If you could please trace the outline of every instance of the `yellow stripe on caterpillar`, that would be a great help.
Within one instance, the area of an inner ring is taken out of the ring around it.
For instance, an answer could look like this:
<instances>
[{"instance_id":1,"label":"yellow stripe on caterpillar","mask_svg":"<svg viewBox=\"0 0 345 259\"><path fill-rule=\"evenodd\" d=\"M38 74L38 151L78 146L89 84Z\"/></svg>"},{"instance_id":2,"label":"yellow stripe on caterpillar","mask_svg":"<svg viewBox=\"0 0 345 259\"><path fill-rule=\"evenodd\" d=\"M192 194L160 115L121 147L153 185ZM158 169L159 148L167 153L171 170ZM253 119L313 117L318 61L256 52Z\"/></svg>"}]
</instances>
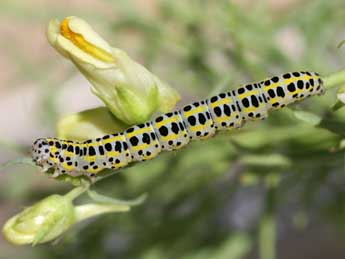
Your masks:
<instances>
[{"instance_id":1,"label":"yellow stripe on caterpillar","mask_svg":"<svg viewBox=\"0 0 345 259\"><path fill-rule=\"evenodd\" d=\"M233 103L232 98L226 97L228 98L224 98L220 100L210 104L211 108L213 108L217 106L219 106L225 104L231 104Z\"/></svg>"},{"instance_id":2,"label":"yellow stripe on caterpillar","mask_svg":"<svg viewBox=\"0 0 345 259\"><path fill-rule=\"evenodd\" d=\"M245 93L241 94L238 95L239 99L243 99L249 96L253 95L257 95L259 94L259 90L251 90L253 91L249 91Z\"/></svg>"},{"instance_id":3,"label":"yellow stripe on caterpillar","mask_svg":"<svg viewBox=\"0 0 345 259\"><path fill-rule=\"evenodd\" d=\"M151 127L147 127L140 129L132 131L134 132L127 133L127 137L130 138L137 135L144 133L148 133L152 131Z\"/></svg>"},{"instance_id":4,"label":"yellow stripe on caterpillar","mask_svg":"<svg viewBox=\"0 0 345 259\"><path fill-rule=\"evenodd\" d=\"M184 116L188 117L197 113L203 112L206 111L206 107L204 106L200 106L196 108L189 111L184 111Z\"/></svg>"},{"instance_id":5,"label":"yellow stripe on caterpillar","mask_svg":"<svg viewBox=\"0 0 345 259\"><path fill-rule=\"evenodd\" d=\"M174 116L170 118L168 118L160 122L156 122L155 125L158 128L164 125L165 125L169 124L173 122L177 122L179 119L179 117L178 116Z\"/></svg>"}]
</instances>

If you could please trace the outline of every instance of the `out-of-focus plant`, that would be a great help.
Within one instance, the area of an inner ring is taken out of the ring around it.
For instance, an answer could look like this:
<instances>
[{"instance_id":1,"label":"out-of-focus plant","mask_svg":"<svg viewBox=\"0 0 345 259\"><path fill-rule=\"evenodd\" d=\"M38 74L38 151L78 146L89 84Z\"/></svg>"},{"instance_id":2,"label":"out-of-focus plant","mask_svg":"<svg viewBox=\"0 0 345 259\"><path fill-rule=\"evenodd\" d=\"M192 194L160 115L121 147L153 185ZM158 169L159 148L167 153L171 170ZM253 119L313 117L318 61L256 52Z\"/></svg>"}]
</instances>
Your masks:
<instances>
[{"instance_id":1,"label":"out-of-focus plant","mask_svg":"<svg viewBox=\"0 0 345 259\"><path fill-rule=\"evenodd\" d=\"M180 151L163 155L153 161L139 164L118 175L111 181L98 181L97 186L116 196L150 191L150 200L124 217L104 217L105 220L92 222L93 226L82 230L82 235L70 242L51 247L44 247L44 256L50 258L73 257L77 258L94 257L111 257L152 259L157 258L243 258L258 242L261 256L275 257L276 239L283 240L285 234L277 230L277 225L290 225L288 219L303 214L303 227L316 220L323 223L329 221L340 230L344 230L344 161L345 119L340 91L338 102L331 87L343 84L344 71L325 78L325 84L330 87L325 96L313 99L273 113L265 122L251 123L241 130L217 136L206 143L194 143ZM270 74L276 74L294 70L314 70L325 75L342 68L344 48L336 49L343 30L344 4L343 0L325 1L291 1L283 7L273 2L256 1L247 6L245 1L188 1L156 0L153 15L147 15L146 9L131 1L107 1L111 15L101 16L102 24L108 24L109 40L137 57L151 70L158 72L166 80L179 87L187 102L215 94L243 83L261 79ZM78 124L81 117L73 115L66 124ZM98 12L92 12L93 23L97 21ZM88 135L77 136L71 131L70 136L84 138Z\"/></svg>"}]
</instances>

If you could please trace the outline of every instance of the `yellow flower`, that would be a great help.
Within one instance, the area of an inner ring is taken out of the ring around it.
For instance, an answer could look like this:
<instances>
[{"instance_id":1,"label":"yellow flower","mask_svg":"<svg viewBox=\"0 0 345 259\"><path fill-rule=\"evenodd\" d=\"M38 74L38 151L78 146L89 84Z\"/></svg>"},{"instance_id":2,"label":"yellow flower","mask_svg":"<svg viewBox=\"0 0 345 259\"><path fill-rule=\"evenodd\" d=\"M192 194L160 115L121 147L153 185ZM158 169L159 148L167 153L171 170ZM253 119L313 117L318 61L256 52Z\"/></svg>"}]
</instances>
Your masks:
<instances>
[{"instance_id":1,"label":"yellow flower","mask_svg":"<svg viewBox=\"0 0 345 259\"><path fill-rule=\"evenodd\" d=\"M85 77L89 80L92 85L91 91L99 97L118 119L129 125L143 122L149 119L154 112L158 110L166 112L172 109L180 98L177 92L159 79L145 68L131 59L125 52L117 48L112 47L104 40L83 20L77 17L66 17L61 23L56 19L51 20L48 27L47 36L50 43L57 51L67 58L71 60Z\"/></svg>"}]
</instances>

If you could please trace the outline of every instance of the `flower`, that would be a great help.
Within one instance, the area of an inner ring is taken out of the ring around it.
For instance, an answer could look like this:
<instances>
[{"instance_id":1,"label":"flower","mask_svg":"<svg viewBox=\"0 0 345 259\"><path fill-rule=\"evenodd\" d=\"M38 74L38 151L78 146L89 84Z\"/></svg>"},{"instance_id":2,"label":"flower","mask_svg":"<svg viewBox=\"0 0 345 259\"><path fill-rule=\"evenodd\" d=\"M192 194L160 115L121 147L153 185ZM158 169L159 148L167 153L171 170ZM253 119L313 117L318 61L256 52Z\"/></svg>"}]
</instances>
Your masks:
<instances>
[{"instance_id":1,"label":"flower","mask_svg":"<svg viewBox=\"0 0 345 259\"><path fill-rule=\"evenodd\" d=\"M166 112L172 109L180 98L177 92L159 79L145 68L131 59L125 52L117 48L112 47L93 30L90 25L80 18L71 16L66 18L61 22L56 19L51 20L48 27L47 36L50 43L55 49L65 57L71 60L85 77L89 80L92 85L91 89L94 94L99 97L116 117L123 122L130 125L141 123L149 119L154 112L158 110Z\"/></svg>"}]
</instances>

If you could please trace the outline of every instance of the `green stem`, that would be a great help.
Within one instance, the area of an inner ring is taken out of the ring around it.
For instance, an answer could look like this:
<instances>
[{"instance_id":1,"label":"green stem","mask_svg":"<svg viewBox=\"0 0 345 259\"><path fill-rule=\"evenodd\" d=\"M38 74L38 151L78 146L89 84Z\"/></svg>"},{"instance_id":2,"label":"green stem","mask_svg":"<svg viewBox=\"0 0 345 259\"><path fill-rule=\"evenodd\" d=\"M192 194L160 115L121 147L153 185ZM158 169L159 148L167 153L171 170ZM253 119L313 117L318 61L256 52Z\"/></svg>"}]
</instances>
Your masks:
<instances>
[{"instance_id":1,"label":"green stem","mask_svg":"<svg viewBox=\"0 0 345 259\"><path fill-rule=\"evenodd\" d=\"M340 84L345 84L345 70L341 70L341 71L335 73L328 76L324 78L324 85L325 89L329 89L334 87Z\"/></svg>"},{"instance_id":2,"label":"green stem","mask_svg":"<svg viewBox=\"0 0 345 259\"><path fill-rule=\"evenodd\" d=\"M85 185L77 187L73 189L65 195L65 197L71 200L71 201L78 197L83 193L88 190L90 186L89 184L85 184Z\"/></svg>"},{"instance_id":3,"label":"green stem","mask_svg":"<svg viewBox=\"0 0 345 259\"><path fill-rule=\"evenodd\" d=\"M261 219L261 221L259 227L259 247L260 259L274 259L276 258L275 253L276 255L276 220L273 214L265 214Z\"/></svg>"},{"instance_id":4,"label":"green stem","mask_svg":"<svg viewBox=\"0 0 345 259\"><path fill-rule=\"evenodd\" d=\"M266 207L263 215L262 215L259 227L259 249L260 259L276 259L276 234L277 230L276 221L276 215L277 193L276 195L277 182L274 180L270 180L268 183L268 190L266 194L266 201L265 205Z\"/></svg>"},{"instance_id":5,"label":"green stem","mask_svg":"<svg viewBox=\"0 0 345 259\"><path fill-rule=\"evenodd\" d=\"M130 206L126 205L122 205L102 204L86 204L84 205L76 206L75 209L76 222L79 222L85 219L106 213L119 212L126 212L130 210Z\"/></svg>"}]
</instances>

